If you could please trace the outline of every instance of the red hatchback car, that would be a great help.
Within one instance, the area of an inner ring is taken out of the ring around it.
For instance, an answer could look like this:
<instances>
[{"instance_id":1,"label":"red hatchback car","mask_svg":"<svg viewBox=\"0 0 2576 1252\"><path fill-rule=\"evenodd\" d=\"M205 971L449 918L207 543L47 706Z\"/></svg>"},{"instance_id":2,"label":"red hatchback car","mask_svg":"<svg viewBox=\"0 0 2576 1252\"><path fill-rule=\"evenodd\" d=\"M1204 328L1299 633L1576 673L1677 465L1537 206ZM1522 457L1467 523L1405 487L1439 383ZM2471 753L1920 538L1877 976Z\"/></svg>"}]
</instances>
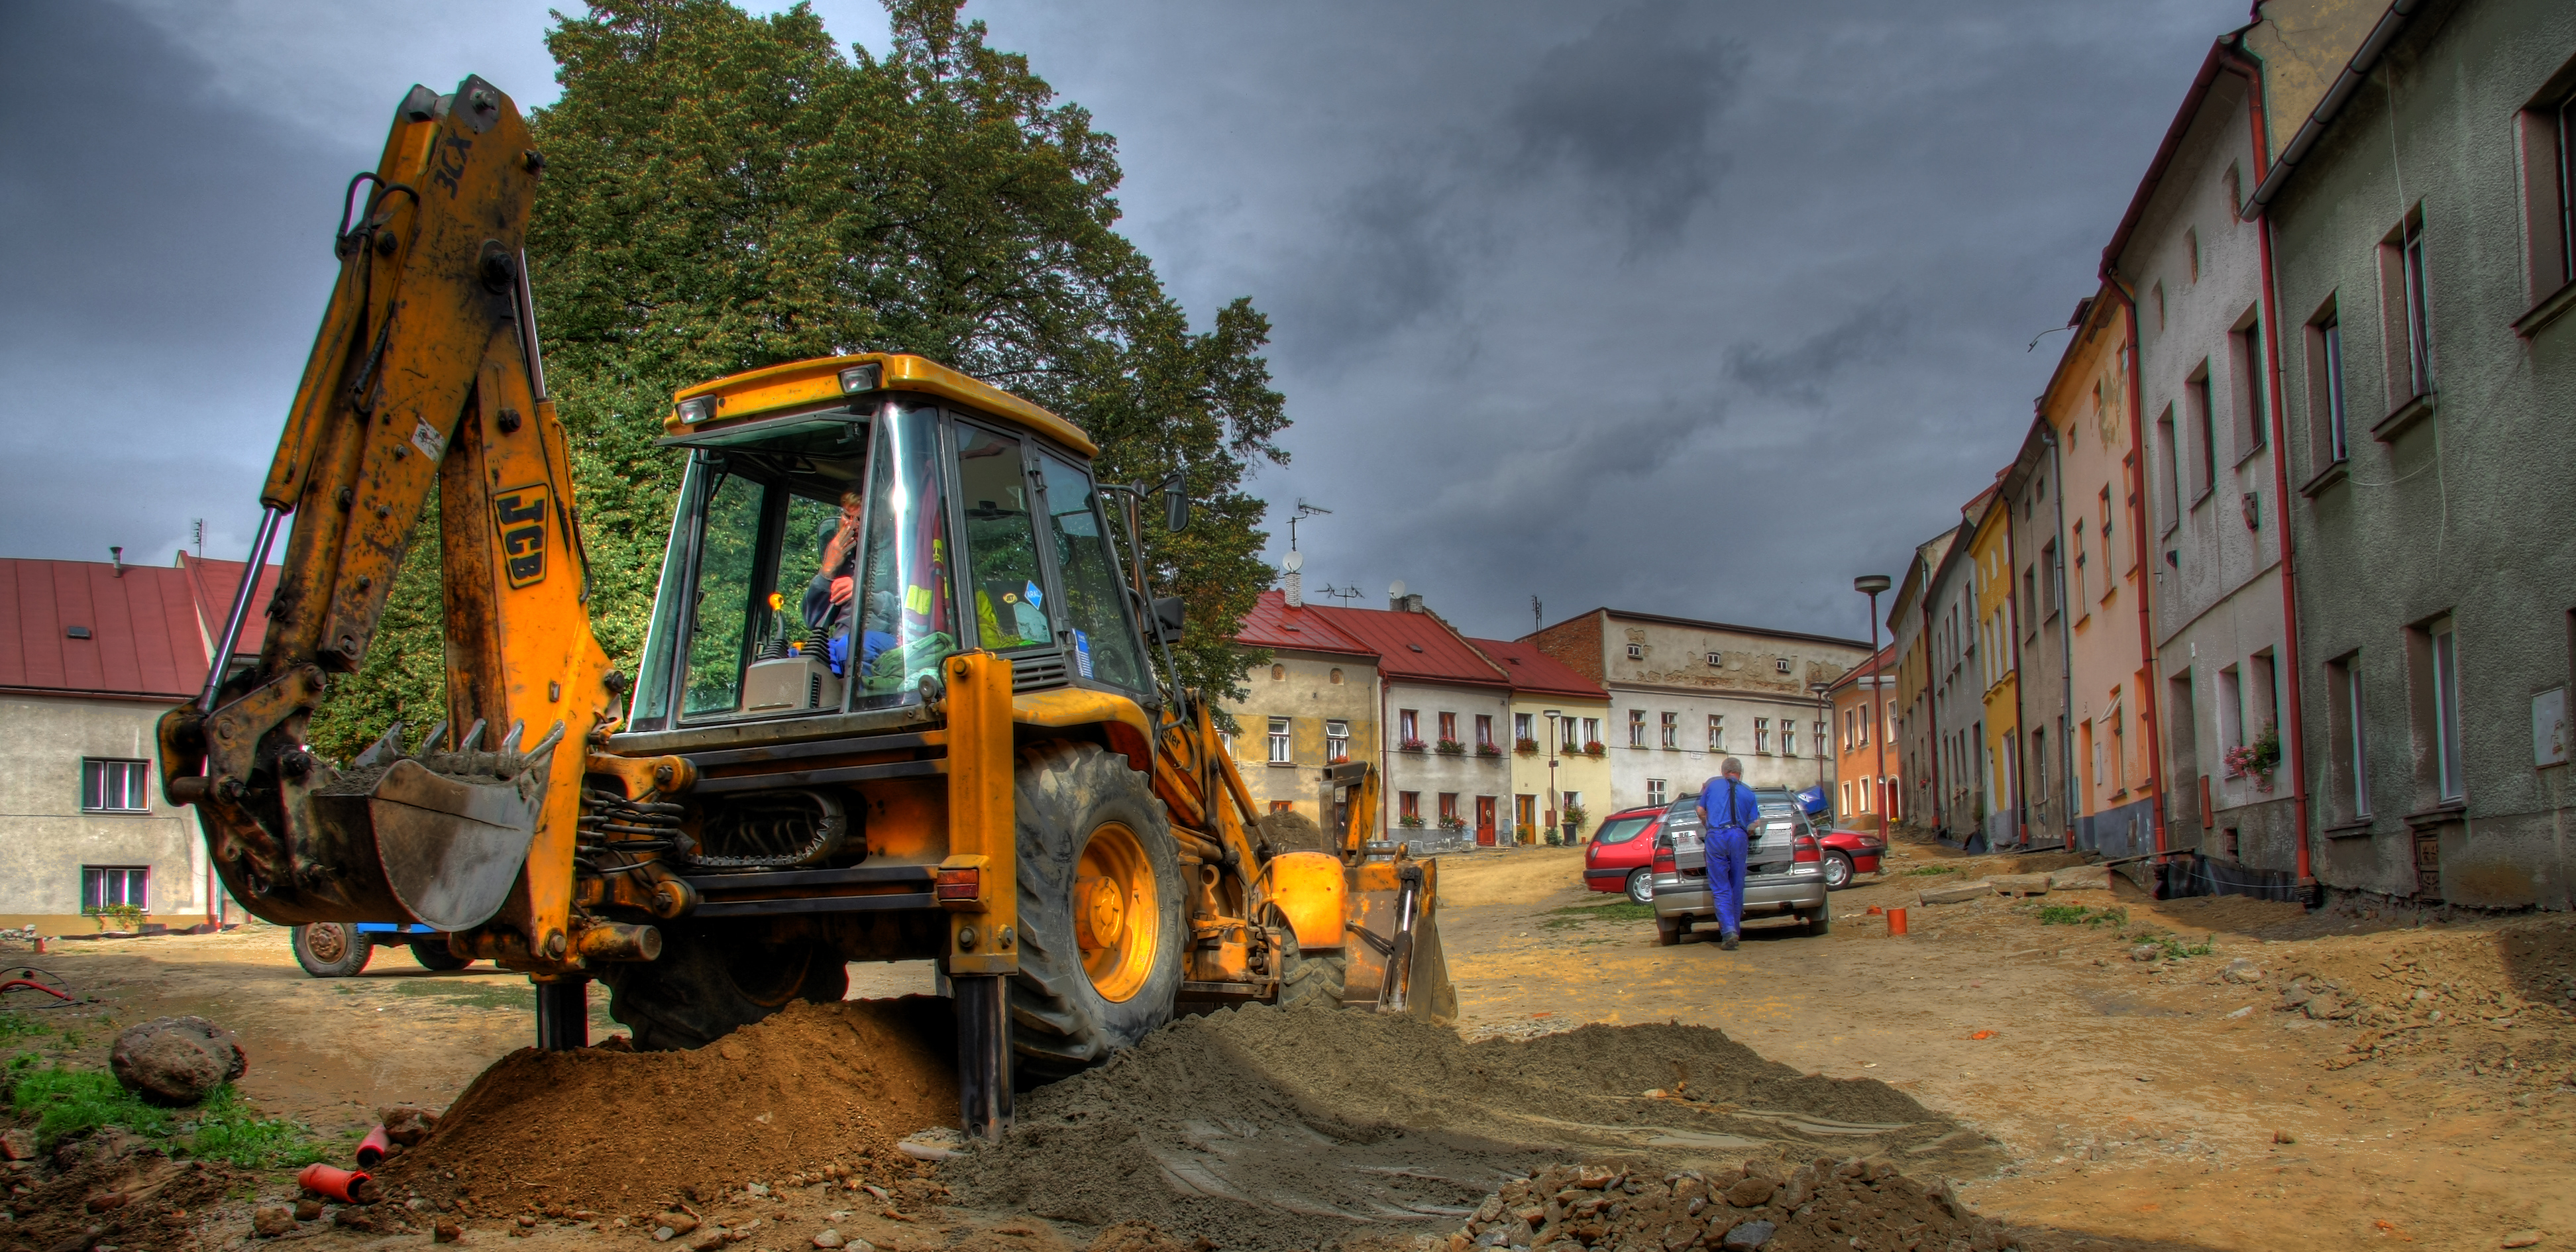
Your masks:
<instances>
[{"instance_id":1,"label":"red hatchback car","mask_svg":"<svg viewBox=\"0 0 2576 1252\"><path fill-rule=\"evenodd\" d=\"M1584 876L1587 887L1602 892L1623 892L1634 902L1644 904L1652 902L1654 845L1666 810L1661 807L1639 807L1616 812L1605 818L1586 848Z\"/></svg>"},{"instance_id":2,"label":"red hatchback car","mask_svg":"<svg viewBox=\"0 0 2576 1252\"><path fill-rule=\"evenodd\" d=\"M1883 837L1874 832L1852 829L1835 829L1819 837L1825 851L1825 871L1828 890L1837 890L1850 885L1857 873L1879 872L1887 845Z\"/></svg>"}]
</instances>

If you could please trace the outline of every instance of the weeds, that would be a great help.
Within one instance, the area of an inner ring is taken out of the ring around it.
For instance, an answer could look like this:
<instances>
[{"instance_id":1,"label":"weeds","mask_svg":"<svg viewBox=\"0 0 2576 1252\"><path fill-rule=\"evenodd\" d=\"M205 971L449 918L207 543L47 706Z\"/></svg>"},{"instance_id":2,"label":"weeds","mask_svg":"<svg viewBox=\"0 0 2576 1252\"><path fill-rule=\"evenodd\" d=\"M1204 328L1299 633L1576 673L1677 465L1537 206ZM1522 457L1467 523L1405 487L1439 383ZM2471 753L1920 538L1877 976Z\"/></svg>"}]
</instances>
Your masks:
<instances>
[{"instance_id":1,"label":"weeds","mask_svg":"<svg viewBox=\"0 0 2576 1252\"><path fill-rule=\"evenodd\" d=\"M163 1109L144 1102L105 1071L39 1067L34 1053L22 1053L8 1065L15 1078L9 1102L18 1113L35 1115L38 1140L48 1146L64 1138L114 1126L140 1136L170 1141L171 1146L198 1157L246 1168L294 1167L330 1158L307 1126L287 1120L261 1117L227 1083L194 1110Z\"/></svg>"},{"instance_id":2,"label":"weeds","mask_svg":"<svg viewBox=\"0 0 2576 1252\"><path fill-rule=\"evenodd\" d=\"M1958 873L1962 872L1954 867L1933 865L1914 867L1903 872L1909 876L1932 876Z\"/></svg>"},{"instance_id":3,"label":"weeds","mask_svg":"<svg viewBox=\"0 0 2576 1252\"><path fill-rule=\"evenodd\" d=\"M52 1034L53 1028L40 1022L34 1015L36 1011L0 1013L0 1044Z\"/></svg>"},{"instance_id":4,"label":"weeds","mask_svg":"<svg viewBox=\"0 0 2576 1252\"><path fill-rule=\"evenodd\" d=\"M2038 920L2044 925L2124 926L2128 920L2128 913L2125 907L2097 909L2085 906L2063 905L2045 905L2038 908Z\"/></svg>"},{"instance_id":5,"label":"weeds","mask_svg":"<svg viewBox=\"0 0 2576 1252\"><path fill-rule=\"evenodd\" d=\"M1650 920L1655 916L1652 906L1623 900L1603 904L1571 906L1554 909L1550 918L1541 922L1543 928L1562 929L1598 922L1616 922Z\"/></svg>"},{"instance_id":6,"label":"weeds","mask_svg":"<svg viewBox=\"0 0 2576 1252\"><path fill-rule=\"evenodd\" d=\"M2214 954L2214 934L2204 938L2199 944L2187 944L2174 935L2141 931L2127 937L2136 942L2161 948L2164 959L2173 960L2196 956L2205 956Z\"/></svg>"}]
</instances>

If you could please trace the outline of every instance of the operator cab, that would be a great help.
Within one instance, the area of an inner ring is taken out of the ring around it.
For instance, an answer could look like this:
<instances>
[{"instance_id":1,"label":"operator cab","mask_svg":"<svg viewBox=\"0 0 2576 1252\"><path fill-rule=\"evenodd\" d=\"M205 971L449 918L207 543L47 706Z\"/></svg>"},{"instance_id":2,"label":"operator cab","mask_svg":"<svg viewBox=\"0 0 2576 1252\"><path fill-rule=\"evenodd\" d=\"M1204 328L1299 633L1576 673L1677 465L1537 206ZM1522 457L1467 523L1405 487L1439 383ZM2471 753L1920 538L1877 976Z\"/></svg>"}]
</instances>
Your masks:
<instances>
[{"instance_id":1,"label":"operator cab","mask_svg":"<svg viewBox=\"0 0 2576 1252\"><path fill-rule=\"evenodd\" d=\"M1153 688L1110 520L1088 468L1097 449L1079 428L1036 405L914 355L866 354L801 362L732 376L678 393L662 444L691 450L650 623L629 730L662 731L760 719L891 710L919 704L946 656L986 648L1012 659L1015 691L1077 684L1146 697Z\"/></svg>"}]
</instances>

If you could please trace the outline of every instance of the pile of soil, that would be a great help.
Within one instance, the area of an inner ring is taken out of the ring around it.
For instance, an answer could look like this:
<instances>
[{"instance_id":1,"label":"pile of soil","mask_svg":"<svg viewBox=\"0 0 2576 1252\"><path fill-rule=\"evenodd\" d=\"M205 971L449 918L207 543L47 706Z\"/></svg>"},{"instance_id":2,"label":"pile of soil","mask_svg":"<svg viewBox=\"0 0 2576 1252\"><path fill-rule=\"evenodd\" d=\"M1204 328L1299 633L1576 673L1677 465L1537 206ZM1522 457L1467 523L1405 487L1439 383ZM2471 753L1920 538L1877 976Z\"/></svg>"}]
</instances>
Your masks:
<instances>
[{"instance_id":1,"label":"pile of soil","mask_svg":"<svg viewBox=\"0 0 2576 1252\"><path fill-rule=\"evenodd\" d=\"M32 1174L11 1175L32 1189L7 1201L18 1220L0 1227L0 1247L13 1252L106 1244L156 1247L178 1242L248 1177L227 1166L201 1161L177 1162L139 1137L113 1127L62 1145L53 1155L58 1172L47 1178Z\"/></svg>"},{"instance_id":2,"label":"pile of soil","mask_svg":"<svg viewBox=\"0 0 2576 1252\"><path fill-rule=\"evenodd\" d=\"M619 1214L646 1213L683 1199L834 1162L855 1175L866 1160L902 1161L892 1146L912 1131L954 1124L957 1107L947 1000L908 996L902 1000L792 1004L777 1015L694 1052L635 1053L608 1045L570 1052L517 1051L491 1066L452 1104L429 1139L386 1164L380 1178L394 1198L418 1195L477 1214L513 1214L532 1208L586 1209Z\"/></svg>"},{"instance_id":3,"label":"pile of soil","mask_svg":"<svg viewBox=\"0 0 2576 1252\"><path fill-rule=\"evenodd\" d=\"M1253 1252L1410 1239L1452 1229L1506 1184L1568 1160L1652 1172L1739 1167L1746 1155L1806 1160L1820 1148L1886 1153L1956 1173L1982 1172L2002 1162L2002 1150L1880 1082L1814 1077L1766 1060L1714 1029L1673 1025L1592 1026L1530 1040L1490 1039L1475 1043L1417 1021L1312 1006L1285 1010L1258 1004L1179 1022L1099 1068L1021 1097L1015 1131L1002 1145L976 1148L941 1169L959 1203L1105 1227L1127 1220Z\"/></svg>"},{"instance_id":4,"label":"pile of soil","mask_svg":"<svg viewBox=\"0 0 2576 1252\"><path fill-rule=\"evenodd\" d=\"M2332 940L2307 948L2263 974L2257 986L2280 991L2272 1010L2362 1028L2343 1054L2324 1062L2330 1070L2374 1062L2411 1063L2427 1074L2458 1068L2540 1090L2576 1080L2576 965L2576 922L2552 920L2462 931L2427 929L2400 941Z\"/></svg>"},{"instance_id":5,"label":"pile of soil","mask_svg":"<svg viewBox=\"0 0 2576 1252\"><path fill-rule=\"evenodd\" d=\"M2019 1244L2012 1233L1968 1211L1944 1183L1908 1179L1886 1160L1820 1158L1790 1165L1756 1157L1735 1170L1679 1172L1664 1176L1559 1165L1507 1185L1448 1239L1450 1252L1477 1247L1531 1248L1549 1252L1636 1247L1762 1248L1765 1252L1837 1252L1852 1248L1914 1248L1940 1252L1992 1252Z\"/></svg>"}]
</instances>

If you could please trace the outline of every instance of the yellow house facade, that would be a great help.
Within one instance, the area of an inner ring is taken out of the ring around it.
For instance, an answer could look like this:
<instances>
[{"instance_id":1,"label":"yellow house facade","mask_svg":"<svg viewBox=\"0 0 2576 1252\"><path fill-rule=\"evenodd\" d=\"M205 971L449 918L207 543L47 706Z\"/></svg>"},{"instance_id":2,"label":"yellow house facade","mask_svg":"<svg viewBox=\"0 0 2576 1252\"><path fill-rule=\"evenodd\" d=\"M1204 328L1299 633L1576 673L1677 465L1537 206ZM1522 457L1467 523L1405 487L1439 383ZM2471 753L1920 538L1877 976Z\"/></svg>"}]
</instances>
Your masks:
<instances>
[{"instance_id":1,"label":"yellow house facade","mask_svg":"<svg viewBox=\"0 0 2576 1252\"><path fill-rule=\"evenodd\" d=\"M1983 607L1977 630L1976 661L1983 705L1983 793L1986 797L1985 833L1989 849L2021 844L2020 744L2018 674L2018 632L2015 615L2010 499L1999 494L1991 496L1971 535L1969 553L1976 604Z\"/></svg>"},{"instance_id":2,"label":"yellow house facade","mask_svg":"<svg viewBox=\"0 0 2576 1252\"><path fill-rule=\"evenodd\" d=\"M1510 718L1512 808L1508 828L1522 843L1543 842L1551 830L1562 840L1570 833L1578 837L1593 830L1616 806L1607 746L1602 737L1610 716L1610 694L1529 643L1472 638L1469 642L1510 675L1513 685ZM1604 743L1599 755L1585 751L1588 743Z\"/></svg>"}]
</instances>

